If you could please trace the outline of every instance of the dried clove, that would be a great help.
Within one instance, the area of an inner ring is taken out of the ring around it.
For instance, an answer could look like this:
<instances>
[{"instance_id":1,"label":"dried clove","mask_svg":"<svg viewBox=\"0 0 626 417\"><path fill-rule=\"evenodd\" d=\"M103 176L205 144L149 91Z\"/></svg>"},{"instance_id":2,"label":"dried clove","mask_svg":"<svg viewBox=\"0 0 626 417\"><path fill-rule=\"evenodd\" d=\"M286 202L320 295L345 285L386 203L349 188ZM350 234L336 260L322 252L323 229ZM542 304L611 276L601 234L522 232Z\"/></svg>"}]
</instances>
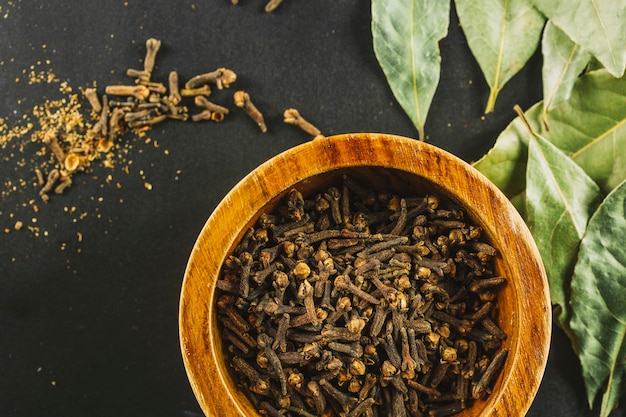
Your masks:
<instances>
[{"instance_id":1,"label":"dried clove","mask_svg":"<svg viewBox=\"0 0 626 417\"><path fill-rule=\"evenodd\" d=\"M246 360L236 355L232 360L232 365L245 376L248 380L250 384L250 390L257 394L263 395L269 392L270 385L269 378L261 376L258 371L253 368Z\"/></svg>"},{"instance_id":2,"label":"dried clove","mask_svg":"<svg viewBox=\"0 0 626 417\"><path fill-rule=\"evenodd\" d=\"M168 100L175 106L179 104L182 99L179 88L179 79L177 71L174 70L169 73L168 77L169 93Z\"/></svg>"},{"instance_id":3,"label":"dried clove","mask_svg":"<svg viewBox=\"0 0 626 417\"><path fill-rule=\"evenodd\" d=\"M484 398L488 394L490 387L505 361L508 354L508 349L502 349L496 354L487 367L477 383L472 388L472 399Z\"/></svg>"},{"instance_id":4,"label":"dried clove","mask_svg":"<svg viewBox=\"0 0 626 417\"><path fill-rule=\"evenodd\" d=\"M211 94L211 90L209 86L207 85L202 85L202 86L195 88L185 88L179 90L181 97L193 97L201 95L208 96Z\"/></svg>"},{"instance_id":5,"label":"dried clove","mask_svg":"<svg viewBox=\"0 0 626 417\"><path fill-rule=\"evenodd\" d=\"M251 100L249 94L246 92L241 90L234 93L234 101L236 106L243 109L254 122L258 125L260 129L263 133L267 132L267 127L265 123L264 118L262 114L254 104Z\"/></svg>"},{"instance_id":6,"label":"dried clove","mask_svg":"<svg viewBox=\"0 0 626 417\"><path fill-rule=\"evenodd\" d=\"M185 89L191 90L212 83L216 85L219 90L223 89L225 87L227 88L236 81L237 77L235 72L226 68L218 68L217 70L210 72L194 76L185 83Z\"/></svg>"},{"instance_id":7,"label":"dried clove","mask_svg":"<svg viewBox=\"0 0 626 417\"><path fill-rule=\"evenodd\" d=\"M144 71L149 74L151 74L154 68L155 64L156 55L161 45L161 41L154 38L150 38L146 40L146 50L147 48L146 55L144 61Z\"/></svg>"},{"instance_id":8,"label":"dried clove","mask_svg":"<svg viewBox=\"0 0 626 417\"><path fill-rule=\"evenodd\" d=\"M48 192L52 190L60 176L59 170L55 168L50 171L47 177L47 179L43 187L40 189L39 194L44 202L48 202L49 200Z\"/></svg>"},{"instance_id":9,"label":"dried clove","mask_svg":"<svg viewBox=\"0 0 626 417\"><path fill-rule=\"evenodd\" d=\"M213 116L216 117L220 117L223 119L224 116L229 113L229 109L225 107L216 104L210 101L204 96L199 95L194 98L194 103L198 106L203 108L208 111L210 111L212 115L218 114L221 116Z\"/></svg>"},{"instance_id":10,"label":"dried clove","mask_svg":"<svg viewBox=\"0 0 626 417\"><path fill-rule=\"evenodd\" d=\"M150 94L150 90L146 86L142 85L110 85L105 87L105 94L116 96L131 96L138 100L142 101L147 99Z\"/></svg>"},{"instance_id":11,"label":"dried clove","mask_svg":"<svg viewBox=\"0 0 626 417\"><path fill-rule=\"evenodd\" d=\"M327 393L335 400L340 404L341 408L344 413L348 413L351 409L357 402L357 399L346 394L341 391L325 379L320 379L319 384L322 388Z\"/></svg>"},{"instance_id":12,"label":"dried clove","mask_svg":"<svg viewBox=\"0 0 626 417\"><path fill-rule=\"evenodd\" d=\"M86 97L90 104L93 110L98 113L101 111L102 107L95 88L86 88L83 92L84 96Z\"/></svg>"},{"instance_id":13,"label":"dried clove","mask_svg":"<svg viewBox=\"0 0 626 417\"><path fill-rule=\"evenodd\" d=\"M66 189L72 185L72 182L71 177L65 177L60 180L60 181L58 185L54 188L54 193L57 194L63 194L65 190Z\"/></svg>"},{"instance_id":14,"label":"dried clove","mask_svg":"<svg viewBox=\"0 0 626 417\"><path fill-rule=\"evenodd\" d=\"M58 141L58 131L55 129L49 129L45 134L43 139L43 143L47 145L50 149L54 155L61 166L63 166L66 156Z\"/></svg>"},{"instance_id":15,"label":"dried clove","mask_svg":"<svg viewBox=\"0 0 626 417\"><path fill-rule=\"evenodd\" d=\"M294 125L315 138L322 136L321 131L301 116L298 110L293 108L291 108L284 111L284 122L288 124Z\"/></svg>"}]
</instances>

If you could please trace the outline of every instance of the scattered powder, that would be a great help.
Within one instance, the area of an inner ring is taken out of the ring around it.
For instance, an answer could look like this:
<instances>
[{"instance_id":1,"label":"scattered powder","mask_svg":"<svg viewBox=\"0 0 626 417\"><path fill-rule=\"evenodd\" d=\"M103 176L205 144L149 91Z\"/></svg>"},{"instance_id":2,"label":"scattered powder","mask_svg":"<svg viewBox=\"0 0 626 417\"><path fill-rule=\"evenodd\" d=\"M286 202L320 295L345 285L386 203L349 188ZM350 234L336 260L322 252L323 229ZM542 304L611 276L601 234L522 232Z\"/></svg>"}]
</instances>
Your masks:
<instances>
[{"instance_id":1,"label":"scattered powder","mask_svg":"<svg viewBox=\"0 0 626 417\"><path fill-rule=\"evenodd\" d=\"M134 144L143 142L158 147L157 142L145 137L149 128L136 129L129 134L128 130L118 130L111 143L106 143L98 139L94 140L93 128L101 116L85 105L86 101L82 93L73 89L67 81L61 81L49 67L42 69L42 62L22 71L23 78L17 77L14 82L26 85L43 84L56 85L53 99L46 99L10 122L8 118L0 117L0 163L10 168L10 175L2 179L0 190L0 223L4 234L27 230L35 237L48 236L48 232L37 225L37 217L31 217L39 212L42 204L51 203L70 186L78 186L74 176L81 175L87 180L100 181L104 184L111 184L118 189L122 189L122 183L113 180L113 174L101 176L92 175L95 167L101 167L112 170L118 167L121 172L128 176ZM49 195L39 195L52 170L58 172L59 177ZM66 158L61 163L45 140L52 135ZM75 214L76 208L65 207L65 212L71 215L68 220L75 223L88 217L87 213ZM101 213L94 213L94 217L101 218ZM81 232L79 240L83 241Z\"/></svg>"}]
</instances>

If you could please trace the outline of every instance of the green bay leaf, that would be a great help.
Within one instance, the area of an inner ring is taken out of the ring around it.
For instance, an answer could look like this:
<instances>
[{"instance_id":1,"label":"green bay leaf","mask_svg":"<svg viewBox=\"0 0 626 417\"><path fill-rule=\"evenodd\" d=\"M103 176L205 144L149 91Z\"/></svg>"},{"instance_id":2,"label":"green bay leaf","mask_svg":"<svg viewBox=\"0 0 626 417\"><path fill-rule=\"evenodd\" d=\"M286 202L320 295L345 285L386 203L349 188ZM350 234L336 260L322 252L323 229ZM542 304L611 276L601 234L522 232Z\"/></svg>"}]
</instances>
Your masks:
<instances>
[{"instance_id":1,"label":"green bay leaf","mask_svg":"<svg viewBox=\"0 0 626 417\"><path fill-rule=\"evenodd\" d=\"M485 112L493 112L497 96L505 84L518 72L523 68L538 46L545 20L543 16L526 0L455 0L456 10L470 49L477 61L490 88L490 93Z\"/></svg>"},{"instance_id":2,"label":"green bay leaf","mask_svg":"<svg viewBox=\"0 0 626 417\"><path fill-rule=\"evenodd\" d=\"M543 116L544 124L547 123L547 114L553 106L569 98L575 82L588 63L591 57L580 45L574 42L562 31L549 20L544 29L542 40L543 65L542 70L543 92Z\"/></svg>"},{"instance_id":3,"label":"green bay leaf","mask_svg":"<svg viewBox=\"0 0 626 417\"><path fill-rule=\"evenodd\" d=\"M538 103L525 112L524 116L533 131L553 143L573 159L600 187L605 195L626 178L626 95L626 76L620 79L614 78L605 70L596 70L588 73L579 78L575 83L569 99L555 105L546 118L551 129L547 131L542 119L542 103ZM516 118L498 137L495 144L489 152L473 165L484 174L510 198L524 192L528 130L520 118Z\"/></svg>"},{"instance_id":4,"label":"green bay leaf","mask_svg":"<svg viewBox=\"0 0 626 417\"><path fill-rule=\"evenodd\" d=\"M571 329L576 336L576 348L580 360L590 406L592 405L600 389L604 389L600 415L605 417L613 410L625 390L626 372L626 248L623 241L626 234L626 183L621 183L605 199L589 221L586 232L581 242L577 261L571 283L571 305L573 313L570 323Z\"/></svg>"},{"instance_id":5,"label":"green bay leaf","mask_svg":"<svg viewBox=\"0 0 626 417\"><path fill-rule=\"evenodd\" d=\"M568 302L571 276L577 256L579 244L583 236L589 219L601 200L600 189L586 173L566 155L551 143L540 136L536 135L531 137L528 146L528 158L526 174L526 220L543 260L549 283L552 304L557 305L561 308L556 310L556 319L565 329L570 313Z\"/></svg>"},{"instance_id":6,"label":"green bay leaf","mask_svg":"<svg viewBox=\"0 0 626 417\"><path fill-rule=\"evenodd\" d=\"M546 16L575 42L595 56L614 77L622 77L626 68L626 0L532 0L533 4Z\"/></svg>"},{"instance_id":7,"label":"green bay leaf","mask_svg":"<svg viewBox=\"0 0 626 417\"><path fill-rule=\"evenodd\" d=\"M593 178L602 189L604 193L608 193L626 178L626 77L614 78L605 69L588 73L577 81L569 99L555 106L548 116L549 131L539 131L543 136L565 152Z\"/></svg>"},{"instance_id":8,"label":"green bay leaf","mask_svg":"<svg viewBox=\"0 0 626 417\"><path fill-rule=\"evenodd\" d=\"M374 52L395 97L418 130L420 139L425 139L424 124L439 81L441 59L438 42L447 35L450 13L450 2L438 0L372 0L372 31Z\"/></svg>"}]
</instances>

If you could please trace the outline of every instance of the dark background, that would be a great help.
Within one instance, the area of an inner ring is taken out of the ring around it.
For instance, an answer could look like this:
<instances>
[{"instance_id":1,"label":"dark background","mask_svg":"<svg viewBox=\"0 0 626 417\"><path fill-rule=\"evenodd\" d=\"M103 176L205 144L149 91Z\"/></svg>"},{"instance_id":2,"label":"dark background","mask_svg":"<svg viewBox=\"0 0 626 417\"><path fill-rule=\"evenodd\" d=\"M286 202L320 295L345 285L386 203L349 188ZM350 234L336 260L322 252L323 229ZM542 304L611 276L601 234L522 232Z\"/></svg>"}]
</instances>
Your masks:
<instances>
[{"instance_id":1,"label":"dark background","mask_svg":"<svg viewBox=\"0 0 626 417\"><path fill-rule=\"evenodd\" d=\"M236 7L227 0L164 1L0 1L0 115L10 127L47 99L60 98L59 82L28 84L28 71L53 71L60 81L67 81L75 92L95 84L101 95L106 85L132 83L125 75L126 68L142 68L146 38L155 37L162 41L152 79L166 83L169 70L178 70L182 84L194 75L226 66L240 76L229 90L215 91L211 99L232 109L222 124L169 121L156 126L142 139L131 134L123 137L115 169L106 169L96 162L92 173L79 175L67 193L44 204L37 195L33 172L35 165L28 136L12 140L1 149L0 176L4 192L0 208L0 416L201 416L183 368L178 339L178 299L186 262L199 231L219 201L247 173L272 156L310 139L306 134L282 122L283 109L295 107L327 135L351 132L382 132L417 137L417 131L395 101L372 50L370 2L360 0L286 0L273 14L263 12L264 0L242 0ZM476 160L492 146L499 132L513 119L513 104L527 108L541 98L541 56L536 56L501 92L494 115L482 115L489 91L453 15L448 38L441 43L443 62L441 81L425 127L430 142L468 161ZM595 416L587 408L579 364L564 334L555 328L547 372L528 416ZM234 89L246 89L265 116L270 131L264 135L231 101ZM17 219L25 224L21 231L12 230ZM623 409L611 415L623 416Z\"/></svg>"}]
</instances>

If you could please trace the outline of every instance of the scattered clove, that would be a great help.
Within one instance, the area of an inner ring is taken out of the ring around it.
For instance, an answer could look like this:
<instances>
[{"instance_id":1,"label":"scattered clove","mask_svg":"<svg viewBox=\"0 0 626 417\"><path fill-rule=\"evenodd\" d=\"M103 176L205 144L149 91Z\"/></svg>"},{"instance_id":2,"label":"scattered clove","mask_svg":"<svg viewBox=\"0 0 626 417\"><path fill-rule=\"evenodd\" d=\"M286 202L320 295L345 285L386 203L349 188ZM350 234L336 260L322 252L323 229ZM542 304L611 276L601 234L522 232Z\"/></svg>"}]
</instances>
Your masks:
<instances>
[{"instance_id":1,"label":"scattered clove","mask_svg":"<svg viewBox=\"0 0 626 417\"><path fill-rule=\"evenodd\" d=\"M179 89L179 79L177 71L170 71L168 78L169 91L170 91L168 98L170 102L175 106L179 104L182 99Z\"/></svg>"},{"instance_id":2,"label":"scattered clove","mask_svg":"<svg viewBox=\"0 0 626 417\"><path fill-rule=\"evenodd\" d=\"M226 88L236 81L237 75L233 70L222 68L193 77L180 89L177 70L169 72L167 85L151 79L155 68L157 54L161 46L161 41L154 38L146 39L146 53L142 69L128 68L125 73L134 79L132 84L116 84L106 86L100 97L96 88L92 87L83 89L83 95L90 105L95 122L87 124L84 134L68 135L61 127L51 128L37 137L49 147L56 160L58 170L62 173L62 178L49 178L60 184L48 186L49 182L40 172L38 183L41 188L41 198L49 202L49 191L61 193L72 184L71 178L76 172L85 172L93 160L103 159L106 167L112 167L113 149L119 136L131 129L140 135L154 125L169 119L185 121L189 119L189 113L184 101L189 97L194 97L193 103L200 108L201 112L192 116L192 120L210 120L217 122L224 120L229 111L226 107L210 102L205 98L211 94L210 83L218 89ZM250 102L245 109L252 109Z\"/></svg>"},{"instance_id":3,"label":"scattered clove","mask_svg":"<svg viewBox=\"0 0 626 417\"><path fill-rule=\"evenodd\" d=\"M297 109L291 108L284 111L284 122L295 126L299 128L310 135L314 138L323 137L320 130L302 117Z\"/></svg>"},{"instance_id":4,"label":"scattered clove","mask_svg":"<svg viewBox=\"0 0 626 417\"><path fill-rule=\"evenodd\" d=\"M208 73L197 75L193 77L185 83L185 88L189 90L197 88L212 83L216 85L219 90L226 88L236 81L237 77L236 73L234 71L224 68L220 68Z\"/></svg>"},{"instance_id":5,"label":"scattered clove","mask_svg":"<svg viewBox=\"0 0 626 417\"><path fill-rule=\"evenodd\" d=\"M195 115L191 117L194 121L203 120L211 120L217 122L224 120L225 115L229 113L229 110L225 107L216 104L210 101L204 96L200 95L194 97L194 103L199 107L205 109L200 113L202 116Z\"/></svg>"},{"instance_id":6,"label":"scattered clove","mask_svg":"<svg viewBox=\"0 0 626 417\"><path fill-rule=\"evenodd\" d=\"M63 167L66 156L58 141L58 131L55 129L51 129L46 132L44 136L43 141L50 149L54 155L61 166Z\"/></svg>"},{"instance_id":7,"label":"scattered clove","mask_svg":"<svg viewBox=\"0 0 626 417\"><path fill-rule=\"evenodd\" d=\"M155 61L156 55L161 45L161 41L153 38L149 38L146 42L146 50L147 48L146 55L144 61L144 71L151 75L155 65Z\"/></svg>"},{"instance_id":8,"label":"scattered clove","mask_svg":"<svg viewBox=\"0 0 626 417\"><path fill-rule=\"evenodd\" d=\"M44 202L48 202L49 198L48 193L52 190L60 176L59 170L55 168L50 171L48 175L45 183L41 189L40 188L39 194Z\"/></svg>"},{"instance_id":9,"label":"scattered clove","mask_svg":"<svg viewBox=\"0 0 626 417\"><path fill-rule=\"evenodd\" d=\"M72 183L71 177L65 177L60 180L60 181L58 185L54 188L54 193L57 194L63 194L66 188L70 187Z\"/></svg>"},{"instance_id":10,"label":"scattered clove","mask_svg":"<svg viewBox=\"0 0 626 417\"><path fill-rule=\"evenodd\" d=\"M83 92L84 96L86 97L90 104L93 110L98 113L101 111L102 107L95 88L86 88Z\"/></svg>"},{"instance_id":11,"label":"scattered clove","mask_svg":"<svg viewBox=\"0 0 626 417\"><path fill-rule=\"evenodd\" d=\"M264 118L262 114L252 102L248 93L244 91L240 90L240 91L235 92L233 97L236 106L243 109L254 122L258 125L260 129L263 133L267 132L267 127L264 121Z\"/></svg>"},{"instance_id":12,"label":"scattered clove","mask_svg":"<svg viewBox=\"0 0 626 417\"><path fill-rule=\"evenodd\" d=\"M146 100L150 94L150 90L146 86L142 85L110 85L105 87L105 94L116 96L131 96L138 100Z\"/></svg>"}]
</instances>

